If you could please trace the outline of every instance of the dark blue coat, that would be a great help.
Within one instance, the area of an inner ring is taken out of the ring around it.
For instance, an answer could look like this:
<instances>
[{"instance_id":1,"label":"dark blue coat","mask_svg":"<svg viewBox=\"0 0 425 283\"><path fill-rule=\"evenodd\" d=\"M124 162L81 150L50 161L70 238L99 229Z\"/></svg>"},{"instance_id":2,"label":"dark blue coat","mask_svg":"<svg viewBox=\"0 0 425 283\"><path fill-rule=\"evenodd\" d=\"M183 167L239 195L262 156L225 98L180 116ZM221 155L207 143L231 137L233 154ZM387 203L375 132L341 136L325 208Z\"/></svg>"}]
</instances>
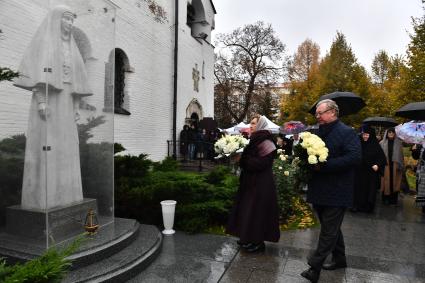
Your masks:
<instances>
[{"instance_id":1,"label":"dark blue coat","mask_svg":"<svg viewBox=\"0 0 425 283\"><path fill-rule=\"evenodd\" d=\"M329 155L327 161L320 165L319 171L314 171L313 175L308 184L307 201L313 204L328 206L351 207L353 202L353 196L355 172L356 166L361 163L361 145L358 137L352 128L337 120L329 124L321 125L317 133L325 143L329 151Z\"/></svg>"}]
</instances>

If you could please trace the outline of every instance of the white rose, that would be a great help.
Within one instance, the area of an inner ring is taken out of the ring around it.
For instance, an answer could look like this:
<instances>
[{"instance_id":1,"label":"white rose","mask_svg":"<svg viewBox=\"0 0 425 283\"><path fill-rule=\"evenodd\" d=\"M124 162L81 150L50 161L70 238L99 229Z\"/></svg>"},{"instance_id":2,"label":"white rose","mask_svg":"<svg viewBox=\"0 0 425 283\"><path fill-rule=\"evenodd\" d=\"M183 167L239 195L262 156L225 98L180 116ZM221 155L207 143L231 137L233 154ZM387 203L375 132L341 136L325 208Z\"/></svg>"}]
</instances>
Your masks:
<instances>
[{"instance_id":1,"label":"white rose","mask_svg":"<svg viewBox=\"0 0 425 283\"><path fill-rule=\"evenodd\" d=\"M289 176L289 171L284 171L284 175L287 176Z\"/></svg>"},{"instance_id":2,"label":"white rose","mask_svg":"<svg viewBox=\"0 0 425 283\"><path fill-rule=\"evenodd\" d=\"M320 161L318 162L325 162L327 158L327 154L326 156L324 155L320 155L318 160Z\"/></svg>"},{"instance_id":3,"label":"white rose","mask_svg":"<svg viewBox=\"0 0 425 283\"><path fill-rule=\"evenodd\" d=\"M315 155L316 153L316 152L313 147L309 147L308 149L307 147L307 154L310 155Z\"/></svg>"},{"instance_id":4,"label":"white rose","mask_svg":"<svg viewBox=\"0 0 425 283\"><path fill-rule=\"evenodd\" d=\"M283 155L281 155L279 156L282 161L286 161L286 157Z\"/></svg>"},{"instance_id":5,"label":"white rose","mask_svg":"<svg viewBox=\"0 0 425 283\"><path fill-rule=\"evenodd\" d=\"M278 169L281 170L284 168L280 166L279 165Z\"/></svg>"},{"instance_id":6,"label":"white rose","mask_svg":"<svg viewBox=\"0 0 425 283\"><path fill-rule=\"evenodd\" d=\"M280 154L284 151L282 149L278 149L277 152L279 154Z\"/></svg>"},{"instance_id":7,"label":"white rose","mask_svg":"<svg viewBox=\"0 0 425 283\"><path fill-rule=\"evenodd\" d=\"M317 164L318 162L317 157L314 155L309 155L308 159L308 163L311 164Z\"/></svg>"}]
</instances>

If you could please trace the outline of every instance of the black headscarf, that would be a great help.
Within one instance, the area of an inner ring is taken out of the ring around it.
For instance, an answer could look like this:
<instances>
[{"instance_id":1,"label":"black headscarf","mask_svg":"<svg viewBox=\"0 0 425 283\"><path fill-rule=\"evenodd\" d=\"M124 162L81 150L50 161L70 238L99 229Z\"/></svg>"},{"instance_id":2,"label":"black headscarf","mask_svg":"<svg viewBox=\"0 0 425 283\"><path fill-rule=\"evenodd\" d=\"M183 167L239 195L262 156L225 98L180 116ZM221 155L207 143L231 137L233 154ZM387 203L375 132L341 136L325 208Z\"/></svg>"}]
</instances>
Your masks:
<instances>
[{"instance_id":1,"label":"black headscarf","mask_svg":"<svg viewBox=\"0 0 425 283\"><path fill-rule=\"evenodd\" d=\"M386 159L381 147L378 142L376 137L376 133L374 129L370 126L364 125L361 130L361 133L368 133L369 137L367 141L364 141L362 137L360 137L361 141L362 149L362 163L368 168L375 164L379 166L380 171L384 169L384 165L386 164Z\"/></svg>"}]
</instances>

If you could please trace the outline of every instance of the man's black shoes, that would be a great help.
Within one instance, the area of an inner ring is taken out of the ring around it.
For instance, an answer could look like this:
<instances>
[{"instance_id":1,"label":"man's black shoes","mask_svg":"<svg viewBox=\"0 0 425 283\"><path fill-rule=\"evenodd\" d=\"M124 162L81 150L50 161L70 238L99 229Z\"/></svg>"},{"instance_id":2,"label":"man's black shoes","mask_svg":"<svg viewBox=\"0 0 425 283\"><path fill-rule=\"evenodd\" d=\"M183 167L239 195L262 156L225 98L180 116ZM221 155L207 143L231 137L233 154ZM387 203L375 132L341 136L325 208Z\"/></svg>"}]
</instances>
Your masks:
<instances>
[{"instance_id":1,"label":"man's black shoes","mask_svg":"<svg viewBox=\"0 0 425 283\"><path fill-rule=\"evenodd\" d=\"M320 275L320 271L318 271L312 268L309 268L309 269L302 272L301 275L302 276L310 281L314 283L317 283L319 279Z\"/></svg>"},{"instance_id":2,"label":"man's black shoes","mask_svg":"<svg viewBox=\"0 0 425 283\"><path fill-rule=\"evenodd\" d=\"M327 270L334 270L348 267L345 261L335 262L331 261L333 262L323 264L322 267L322 269Z\"/></svg>"}]
</instances>

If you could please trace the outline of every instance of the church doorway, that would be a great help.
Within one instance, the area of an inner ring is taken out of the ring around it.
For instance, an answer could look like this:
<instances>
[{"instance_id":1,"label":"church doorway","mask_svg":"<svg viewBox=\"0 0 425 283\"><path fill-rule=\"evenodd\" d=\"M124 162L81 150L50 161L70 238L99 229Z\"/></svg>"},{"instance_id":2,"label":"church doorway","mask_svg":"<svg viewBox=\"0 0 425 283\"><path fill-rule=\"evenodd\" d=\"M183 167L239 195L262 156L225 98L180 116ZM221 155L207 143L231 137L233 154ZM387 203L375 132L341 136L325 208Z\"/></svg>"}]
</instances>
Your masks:
<instances>
[{"instance_id":1,"label":"church doorway","mask_svg":"<svg viewBox=\"0 0 425 283\"><path fill-rule=\"evenodd\" d=\"M203 113L201 104L199 103L197 99L193 99L189 104L186 110L185 124L188 125L193 125L197 128L199 124L199 121L203 119Z\"/></svg>"}]
</instances>

